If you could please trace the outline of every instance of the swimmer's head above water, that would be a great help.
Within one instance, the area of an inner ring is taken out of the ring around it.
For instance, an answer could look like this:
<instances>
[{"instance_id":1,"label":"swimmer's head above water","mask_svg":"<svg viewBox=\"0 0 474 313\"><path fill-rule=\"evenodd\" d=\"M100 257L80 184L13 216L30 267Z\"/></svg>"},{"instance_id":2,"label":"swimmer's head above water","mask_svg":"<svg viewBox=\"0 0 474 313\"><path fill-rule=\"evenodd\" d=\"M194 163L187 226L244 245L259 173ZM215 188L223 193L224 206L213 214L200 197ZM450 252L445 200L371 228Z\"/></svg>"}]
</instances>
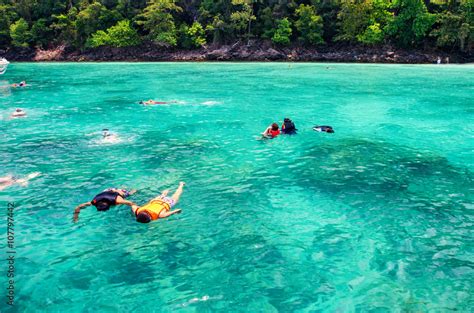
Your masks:
<instances>
[{"instance_id":1,"label":"swimmer's head above water","mask_svg":"<svg viewBox=\"0 0 474 313\"><path fill-rule=\"evenodd\" d=\"M17 108L11 115L11 117L19 117L26 116L26 112L22 109L21 108Z\"/></svg>"},{"instance_id":2,"label":"swimmer's head above water","mask_svg":"<svg viewBox=\"0 0 474 313\"><path fill-rule=\"evenodd\" d=\"M109 129L103 129L102 132L102 134L104 138L108 136L110 136Z\"/></svg>"},{"instance_id":3,"label":"swimmer's head above water","mask_svg":"<svg viewBox=\"0 0 474 313\"><path fill-rule=\"evenodd\" d=\"M136 218L137 222L144 223L148 223L152 220L150 215L146 212L141 212L137 214Z\"/></svg>"}]
</instances>

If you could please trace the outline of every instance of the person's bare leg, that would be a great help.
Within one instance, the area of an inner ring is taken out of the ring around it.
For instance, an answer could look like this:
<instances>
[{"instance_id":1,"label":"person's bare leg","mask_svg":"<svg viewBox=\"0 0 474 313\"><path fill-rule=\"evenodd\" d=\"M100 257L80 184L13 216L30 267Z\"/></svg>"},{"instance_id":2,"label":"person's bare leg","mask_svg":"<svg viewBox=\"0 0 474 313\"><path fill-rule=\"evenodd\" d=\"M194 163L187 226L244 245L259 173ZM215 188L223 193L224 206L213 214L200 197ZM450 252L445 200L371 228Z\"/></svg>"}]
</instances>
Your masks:
<instances>
[{"instance_id":1,"label":"person's bare leg","mask_svg":"<svg viewBox=\"0 0 474 313\"><path fill-rule=\"evenodd\" d=\"M175 201L175 205L178 202L181 195L183 191L183 188L185 184L184 182L180 182L179 185L178 189L176 191L172 196L171 198Z\"/></svg>"},{"instance_id":2,"label":"person's bare leg","mask_svg":"<svg viewBox=\"0 0 474 313\"><path fill-rule=\"evenodd\" d=\"M169 192L169 190L167 189L165 190L158 196L152 199L152 201L155 200L162 200L162 198L167 196Z\"/></svg>"},{"instance_id":3,"label":"person's bare leg","mask_svg":"<svg viewBox=\"0 0 474 313\"><path fill-rule=\"evenodd\" d=\"M9 176L1 177L0 178L0 183L9 183L14 180L14 179L12 175L7 175Z\"/></svg>"}]
</instances>

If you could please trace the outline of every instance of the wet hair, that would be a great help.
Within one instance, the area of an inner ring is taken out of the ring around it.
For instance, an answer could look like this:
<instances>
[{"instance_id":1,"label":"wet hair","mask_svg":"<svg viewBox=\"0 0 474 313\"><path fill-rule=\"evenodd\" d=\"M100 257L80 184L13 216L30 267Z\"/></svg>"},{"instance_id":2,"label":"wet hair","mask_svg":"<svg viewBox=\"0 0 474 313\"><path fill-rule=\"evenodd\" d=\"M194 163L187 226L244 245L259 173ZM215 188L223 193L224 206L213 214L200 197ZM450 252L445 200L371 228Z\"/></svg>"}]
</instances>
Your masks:
<instances>
[{"instance_id":1,"label":"wet hair","mask_svg":"<svg viewBox=\"0 0 474 313\"><path fill-rule=\"evenodd\" d=\"M110 209L110 205L109 202L105 201L98 201L95 205L98 211L105 211Z\"/></svg>"},{"instance_id":2,"label":"wet hair","mask_svg":"<svg viewBox=\"0 0 474 313\"><path fill-rule=\"evenodd\" d=\"M288 118L284 118L284 122L290 122L292 121Z\"/></svg>"},{"instance_id":3,"label":"wet hair","mask_svg":"<svg viewBox=\"0 0 474 313\"><path fill-rule=\"evenodd\" d=\"M272 130L274 130L274 131L279 129L279 128L278 124L274 123L271 125Z\"/></svg>"},{"instance_id":4,"label":"wet hair","mask_svg":"<svg viewBox=\"0 0 474 313\"><path fill-rule=\"evenodd\" d=\"M144 101L139 101L139 104L144 104Z\"/></svg>"},{"instance_id":5,"label":"wet hair","mask_svg":"<svg viewBox=\"0 0 474 313\"><path fill-rule=\"evenodd\" d=\"M151 219L150 215L146 212L140 212L136 217L137 222L144 223L148 223L152 220Z\"/></svg>"}]
</instances>

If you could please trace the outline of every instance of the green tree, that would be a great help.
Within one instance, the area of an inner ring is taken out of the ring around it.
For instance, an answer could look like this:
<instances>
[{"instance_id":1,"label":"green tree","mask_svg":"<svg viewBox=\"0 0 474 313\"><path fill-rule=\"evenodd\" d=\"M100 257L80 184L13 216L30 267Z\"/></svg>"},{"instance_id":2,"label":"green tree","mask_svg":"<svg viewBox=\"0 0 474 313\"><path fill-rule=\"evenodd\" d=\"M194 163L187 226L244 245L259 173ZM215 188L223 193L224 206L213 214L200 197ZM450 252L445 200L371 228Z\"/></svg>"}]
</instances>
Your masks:
<instances>
[{"instance_id":1,"label":"green tree","mask_svg":"<svg viewBox=\"0 0 474 313\"><path fill-rule=\"evenodd\" d=\"M425 3L421 0L395 0L394 4L395 12L396 12L395 17L388 27L389 34L402 46L408 47L409 46L414 46L420 43L426 36L436 20L436 15L428 13Z\"/></svg>"},{"instance_id":2,"label":"green tree","mask_svg":"<svg viewBox=\"0 0 474 313\"><path fill-rule=\"evenodd\" d=\"M243 32L247 31L246 36L248 41L250 38L251 22L257 18L253 14L253 9L251 0L232 0L232 6L240 8L239 10L232 12L230 16L230 20L232 24L232 27L241 37Z\"/></svg>"},{"instance_id":3,"label":"green tree","mask_svg":"<svg viewBox=\"0 0 474 313\"><path fill-rule=\"evenodd\" d=\"M298 31L300 36L299 39L305 43L311 45L315 45L324 43L323 36L323 22L321 17L316 14L315 6L301 4L295 11L296 20L295 22L295 26Z\"/></svg>"},{"instance_id":4,"label":"green tree","mask_svg":"<svg viewBox=\"0 0 474 313\"><path fill-rule=\"evenodd\" d=\"M358 41L368 45L372 45L377 44L382 42L384 38L384 33L382 29L381 28L379 23L374 23L366 28L366 30L361 34L356 36Z\"/></svg>"},{"instance_id":5,"label":"green tree","mask_svg":"<svg viewBox=\"0 0 474 313\"><path fill-rule=\"evenodd\" d=\"M136 30L130 25L130 21L124 20L119 22L105 31L100 30L93 34L91 38L88 41L87 46L92 47L97 47L101 46L106 45L114 47L121 47L134 46L140 44L140 39Z\"/></svg>"},{"instance_id":6,"label":"green tree","mask_svg":"<svg viewBox=\"0 0 474 313\"><path fill-rule=\"evenodd\" d=\"M290 21L286 18L285 18L278 21L278 26L272 38L272 42L278 45L287 45L290 43L290 39L292 32L291 25Z\"/></svg>"},{"instance_id":7,"label":"green tree","mask_svg":"<svg viewBox=\"0 0 474 313\"><path fill-rule=\"evenodd\" d=\"M370 16L372 4L368 1L357 2L353 0L351 1L344 1L341 5L341 9L338 14L339 26L339 34L336 38L336 40L346 41L353 42L357 41L357 36L363 33L369 24L370 22Z\"/></svg>"},{"instance_id":8,"label":"green tree","mask_svg":"<svg viewBox=\"0 0 474 313\"><path fill-rule=\"evenodd\" d=\"M257 19L257 26L260 32L263 39L271 39L273 36L275 32L275 18L272 11L271 7L265 7L259 11L259 19Z\"/></svg>"},{"instance_id":9,"label":"green tree","mask_svg":"<svg viewBox=\"0 0 474 313\"><path fill-rule=\"evenodd\" d=\"M182 25L180 29L181 39L181 46L187 49L194 48L198 48L202 47L206 45L205 30L199 22L195 21L190 27L185 24Z\"/></svg>"},{"instance_id":10,"label":"green tree","mask_svg":"<svg viewBox=\"0 0 474 313\"><path fill-rule=\"evenodd\" d=\"M29 30L29 26L25 19L21 18L18 20L10 26L10 35L12 39L12 44L17 47L28 47L31 40L31 34Z\"/></svg>"},{"instance_id":11,"label":"green tree","mask_svg":"<svg viewBox=\"0 0 474 313\"><path fill-rule=\"evenodd\" d=\"M83 8L77 15L75 22L75 26L77 37L77 42L82 46L85 42L90 35L99 30L104 30L114 25L117 21L121 19L120 15L117 11L109 10L103 5L99 2L96 1L90 4L84 4Z\"/></svg>"},{"instance_id":12,"label":"green tree","mask_svg":"<svg viewBox=\"0 0 474 313\"><path fill-rule=\"evenodd\" d=\"M149 34L149 38L158 45L167 46L176 46L177 42L177 33L173 15L173 13L183 12L181 8L175 4L175 0L151 0L148 5L140 16L141 20L136 23L142 26Z\"/></svg>"},{"instance_id":13,"label":"green tree","mask_svg":"<svg viewBox=\"0 0 474 313\"><path fill-rule=\"evenodd\" d=\"M12 22L13 21L17 19L17 15L14 10L14 9L11 5L7 4L1 4L0 2L0 45L1 47L6 46L10 43L11 39L10 34L10 26Z\"/></svg>"},{"instance_id":14,"label":"green tree","mask_svg":"<svg viewBox=\"0 0 474 313\"><path fill-rule=\"evenodd\" d=\"M51 39L52 30L51 30L47 24L47 19L43 18L40 18L32 25L31 30L32 41L37 45L43 48L47 46Z\"/></svg>"},{"instance_id":15,"label":"green tree","mask_svg":"<svg viewBox=\"0 0 474 313\"><path fill-rule=\"evenodd\" d=\"M391 4L386 0L365 0L360 2L358 1L353 0L349 1L346 1L341 4L341 10L338 14L339 28L339 34L335 39L350 42L361 42L365 44L375 44L380 43L384 40L386 31L385 32L386 26L392 21L392 15L389 9Z\"/></svg>"},{"instance_id":16,"label":"green tree","mask_svg":"<svg viewBox=\"0 0 474 313\"><path fill-rule=\"evenodd\" d=\"M73 7L66 13L68 14L63 14L53 15L53 22L50 27L54 33L55 43L66 44L72 46L78 46L78 42L76 40L77 36L77 32L75 26L75 21L78 13L77 9Z\"/></svg>"},{"instance_id":17,"label":"green tree","mask_svg":"<svg viewBox=\"0 0 474 313\"><path fill-rule=\"evenodd\" d=\"M140 40L139 36L137 32L130 24L130 20L123 20L119 22L114 26L110 27L107 31L110 39L110 45L115 47L119 47L134 46L140 44Z\"/></svg>"}]
</instances>

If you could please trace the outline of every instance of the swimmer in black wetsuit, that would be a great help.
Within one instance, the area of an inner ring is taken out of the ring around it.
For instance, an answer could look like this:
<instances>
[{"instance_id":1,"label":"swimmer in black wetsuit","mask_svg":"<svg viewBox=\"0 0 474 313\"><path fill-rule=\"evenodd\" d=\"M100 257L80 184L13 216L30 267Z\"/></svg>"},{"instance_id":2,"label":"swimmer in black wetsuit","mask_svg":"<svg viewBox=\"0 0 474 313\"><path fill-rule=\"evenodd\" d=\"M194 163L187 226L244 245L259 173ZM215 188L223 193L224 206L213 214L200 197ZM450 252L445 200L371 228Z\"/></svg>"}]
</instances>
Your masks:
<instances>
[{"instance_id":1,"label":"swimmer in black wetsuit","mask_svg":"<svg viewBox=\"0 0 474 313\"><path fill-rule=\"evenodd\" d=\"M281 131L283 134L292 135L296 134L297 129L296 128L294 123L291 119L287 118L284 118L284 122L281 127Z\"/></svg>"},{"instance_id":2,"label":"swimmer in black wetsuit","mask_svg":"<svg viewBox=\"0 0 474 313\"><path fill-rule=\"evenodd\" d=\"M111 206L119 205L122 204L127 205L133 208L137 206L134 203L124 199L136 192L136 190L128 191L123 189L110 188L105 190L101 193L95 196L93 200L89 202L84 203L80 205L75 208L73 219L75 223L78 219L78 217L81 209L86 207L92 205L96 207L98 211L105 211L109 210Z\"/></svg>"}]
</instances>

